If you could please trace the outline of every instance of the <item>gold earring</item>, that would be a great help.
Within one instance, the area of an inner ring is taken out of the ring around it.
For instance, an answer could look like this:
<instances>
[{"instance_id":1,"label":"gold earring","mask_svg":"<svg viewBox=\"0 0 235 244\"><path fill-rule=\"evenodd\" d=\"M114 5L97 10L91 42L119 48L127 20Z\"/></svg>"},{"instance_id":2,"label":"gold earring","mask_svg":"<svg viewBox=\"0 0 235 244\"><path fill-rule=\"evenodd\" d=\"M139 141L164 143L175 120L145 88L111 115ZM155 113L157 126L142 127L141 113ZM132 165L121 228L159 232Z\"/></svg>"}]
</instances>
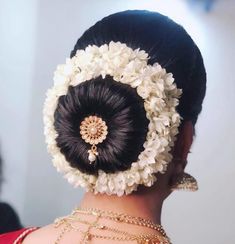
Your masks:
<instances>
[{"instance_id":1,"label":"gold earring","mask_svg":"<svg viewBox=\"0 0 235 244\"><path fill-rule=\"evenodd\" d=\"M171 189L172 191L177 190L184 190L193 192L198 190L198 185L197 181L194 177L187 173L182 173L176 178L175 182L171 187Z\"/></svg>"}]
</instances>

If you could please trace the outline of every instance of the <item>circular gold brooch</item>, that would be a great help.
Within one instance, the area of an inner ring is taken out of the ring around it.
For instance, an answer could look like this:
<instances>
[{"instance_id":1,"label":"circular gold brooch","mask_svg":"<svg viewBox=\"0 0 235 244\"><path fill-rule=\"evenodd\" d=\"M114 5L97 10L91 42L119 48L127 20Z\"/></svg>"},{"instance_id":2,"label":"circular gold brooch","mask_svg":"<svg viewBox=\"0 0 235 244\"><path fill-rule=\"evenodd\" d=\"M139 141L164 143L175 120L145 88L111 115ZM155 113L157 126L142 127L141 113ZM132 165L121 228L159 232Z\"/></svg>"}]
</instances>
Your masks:
<instances>
[{"instance_id":1,"label":"circular gold brooch","mask_svg":"<svg viewBox=\"0 0 235 244\"><path fill-rule=\"evenodd\" d=\"M86 117L81 123L80 128L80 133L82 137L85 141L86 142L92 145L91 149L89 150L88 151L88 155L89 153L88 159L90 162L91 163L95 161L98 154L96 144L103 142L106 138L107 133L108 134L106 122L99 117L90 115L91 116Z\"/></svg>"}]
</instances>

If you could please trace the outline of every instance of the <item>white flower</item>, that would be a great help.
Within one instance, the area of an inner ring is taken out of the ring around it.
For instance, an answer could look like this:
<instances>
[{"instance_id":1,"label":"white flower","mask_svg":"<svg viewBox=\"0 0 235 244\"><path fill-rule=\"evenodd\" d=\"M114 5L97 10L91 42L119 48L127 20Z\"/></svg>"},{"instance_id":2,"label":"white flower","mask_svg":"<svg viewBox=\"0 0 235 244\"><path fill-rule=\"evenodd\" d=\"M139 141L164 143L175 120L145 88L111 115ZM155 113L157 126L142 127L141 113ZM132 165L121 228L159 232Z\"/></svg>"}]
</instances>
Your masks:
<instances>
[{"instance_id":1,"label":"white flower","mask_svg":"<svg viewBox=\"0 0 235 244\"><path fill-rule=\"evenodd\" d=\"M139 182L140 180L140 176L139 172L135 172L134 174L127 174L126 177L126 182L128 186L133 186L134 184Z\"/></svg>"},{"instance_id":2,"label":"white flower","mask_svg":"<svg viewBox=\"0 0 235 244\"><path fill-rule=\"evenodd\" d=\"M138 95L142 97L144 99L148 98L149 95L151 91L151 88L149 86L145 86L141 85L137 87L137 91Z\"/></svg>"},{"instance_id":3,"label":"white flower","mask_svg":"<svg viewBox=\"0 0 235 244\"><path fill-rule=\"evenodd\" d=\"M114 180L114 184L116 189L121 189L119 190L124 191L126 186L126 180L123 174L119 173L117 173L116 177L112 180Z\"/></svg>"},{"instance_id":4,"label":"white flower","mask_svg":"<svg viewBox=\"0 0 235 244\"><path fill-rule=\"evenodd\" d=\"M143 50L138 49L134 50L123 43L111 41L109 44L105 44L99 47L95 45L90 45L84 50L78 50L75 56L70 59L66 58L66 63L62 65L58 65L54 75L54 86L48 90L43 110L44 132L46 140L48 152L52 155L52 162L59 172L63 173L65 178L75 187L82 186L88 191L92 191L95 193L115 194L121 196L124 194L129 194L136 190L140 184L147 186L152 186L157 179L156 173L163 173L167 170L167 166L172 159L170 152L178 133L178 128L181 121L181 117L176 110L182 90L177 88L172 74L168 72L157 63L150 65L146 64L150 56ZM136 89L138 95L143 98L146 117L149 121L148 130L146 140L143 145L144 149L139 155L137 161L132 163L129 169L115 173L106 173L99 169L98 176L89 175L71 167L57 146L56 139L58 135L54 127L54 113L56 109L59 97L66 94L69 86L74 86L91 79L100 76L104 79L107 75L111 75L115 81L127 84Z\"/></svg>"}]
</instances>

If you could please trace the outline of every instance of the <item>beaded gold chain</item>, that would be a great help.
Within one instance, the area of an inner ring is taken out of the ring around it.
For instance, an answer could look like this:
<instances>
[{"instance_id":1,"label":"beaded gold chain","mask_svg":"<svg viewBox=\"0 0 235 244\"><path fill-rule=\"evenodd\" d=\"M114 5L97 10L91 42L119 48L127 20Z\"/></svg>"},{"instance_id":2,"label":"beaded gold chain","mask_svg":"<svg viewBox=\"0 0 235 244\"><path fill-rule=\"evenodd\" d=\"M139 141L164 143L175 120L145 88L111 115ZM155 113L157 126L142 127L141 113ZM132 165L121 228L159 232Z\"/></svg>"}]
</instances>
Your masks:
<instances>
[{"instance_id":1,"label":"beaded gold chain","mask_svg":"<svg viewBox=\"0 0 235 244\"><path fill-rule=\"evenodd\" d=\"M94 238L98 239L118 241L135 241L139 244L170 244L170 241L166 234L161 225L154 224L152 221L140 217L136 217L132 216L122 213L120 214L109 211L105 211L96 209L86 209L76 208L72 213L72 214L55 220L54 225L56 228L63 224L65 225L54 244L59 244L66 232L75 231L82 233L83 235L82 239L79 243L87 244ZM102 218L112 220L120 223L124 223L137 225L142 226L153 229L159 232L160 234L144 234L137 235L133 234L114 228L104 225L97 223ZM104 230L112 232L116 234L116 236L105 235L95 234L91 233L92 228L99 230ZM95 216L94 222L90 222L79 217L77 214L86 215L90 215ZM88 225L88 228L85 232L73 224L77 222Z\"/></svg>"},{"instance_id":2,"label":"beaded gold chain","mask_svg":"<svg viewBox=\"0 0 235 244\"><path fill-rule=\"evenodd\" d=\"M132 224L142 226L156 230L162 234L165 238L167 236L166 233L161 225L153 223L152 221L141 217L132 216L122 213L117 213L110 211L106 211L98 209L90 208L85 209L78 208L74 210L74 213L87 214L94 213L99 214L104 218L105 218L118 222L124 222L128 224Z\"/></svg>"}]
</instances>

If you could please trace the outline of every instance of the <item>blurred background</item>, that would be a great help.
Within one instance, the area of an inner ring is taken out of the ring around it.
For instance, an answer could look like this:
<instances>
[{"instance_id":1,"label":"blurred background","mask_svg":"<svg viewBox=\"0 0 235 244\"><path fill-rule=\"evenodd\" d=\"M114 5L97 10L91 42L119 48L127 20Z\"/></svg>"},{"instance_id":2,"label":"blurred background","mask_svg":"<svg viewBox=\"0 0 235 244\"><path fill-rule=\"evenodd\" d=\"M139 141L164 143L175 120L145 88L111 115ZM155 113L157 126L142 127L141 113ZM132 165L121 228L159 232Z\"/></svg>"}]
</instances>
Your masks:
<instances>
[{"instance_id":1,"label":"blurred background","mask_svg":"<svg viewBox=\"0 0 235 244\"><path fill-rule=\"evenodd\" d=\"M41 226L52 222L55 217L70 213L71 209L78 205L83 193L81 189L73 189L56 171L52 166L50 157L47 153L43 133L42 110L46 90L52 85L53 73L57 65L65 61L79 36L90 26L103 17L112 13L129 9L147 9L167 15L177 22L183 25L198 45L203 55L208 77L207 94L205 99L203 111L200 116L196 128L196 135L189 159L187 171L198 179L200 190L196 193L174 193L167 201L163 210L163 225L170 236L174 244L235 244L235 149L235 131L234 127L235 113L235 80L234 76L235 36L235 0L229 0L133 0L85 0L49 0L0 0L0 140L4 179L0 196L1 201L10 203L18 213L23 224L27 226Z\"/></svg>"}]
</instances>

